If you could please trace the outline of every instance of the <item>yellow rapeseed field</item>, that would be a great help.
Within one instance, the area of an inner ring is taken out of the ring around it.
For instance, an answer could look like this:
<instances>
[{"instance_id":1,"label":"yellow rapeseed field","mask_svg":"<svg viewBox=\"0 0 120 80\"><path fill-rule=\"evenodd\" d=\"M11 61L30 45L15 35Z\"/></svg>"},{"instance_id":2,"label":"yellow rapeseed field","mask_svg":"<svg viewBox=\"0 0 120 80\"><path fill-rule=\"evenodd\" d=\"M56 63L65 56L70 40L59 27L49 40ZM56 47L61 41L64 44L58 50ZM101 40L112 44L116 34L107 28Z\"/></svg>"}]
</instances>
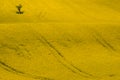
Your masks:
<instances>
[{"instance_id":1,"label":"yellow rapeseed field","mask_svg":"<svg viewBox=\"0 0 120 80\"><path fill-rule=\"evenodd\" d=\"M1 0L0 3L0 80L120 80L120 5L120 0L30 0L32 1L24 0Z\"/></svg>"}]
</instances>

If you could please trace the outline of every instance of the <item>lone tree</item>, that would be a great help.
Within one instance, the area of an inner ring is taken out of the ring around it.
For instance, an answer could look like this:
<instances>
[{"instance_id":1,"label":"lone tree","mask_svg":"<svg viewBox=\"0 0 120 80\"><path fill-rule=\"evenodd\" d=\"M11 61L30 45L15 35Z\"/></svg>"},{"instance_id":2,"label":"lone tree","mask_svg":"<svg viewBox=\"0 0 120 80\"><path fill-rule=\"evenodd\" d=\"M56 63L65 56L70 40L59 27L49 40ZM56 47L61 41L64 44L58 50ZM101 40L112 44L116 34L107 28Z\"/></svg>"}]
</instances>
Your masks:
<instances>
[{"instance_id":1,"label":"lone tree","mask_svg":"<svg viewBox=\"0 0 120 80\"><path fill-rule=\"evenodd\" d=\"M19 14L23 14L25 12L21 11L22 5L20 4L17 6L15 7L19 10L15 13Z\"/></svg>"}]
</instances>

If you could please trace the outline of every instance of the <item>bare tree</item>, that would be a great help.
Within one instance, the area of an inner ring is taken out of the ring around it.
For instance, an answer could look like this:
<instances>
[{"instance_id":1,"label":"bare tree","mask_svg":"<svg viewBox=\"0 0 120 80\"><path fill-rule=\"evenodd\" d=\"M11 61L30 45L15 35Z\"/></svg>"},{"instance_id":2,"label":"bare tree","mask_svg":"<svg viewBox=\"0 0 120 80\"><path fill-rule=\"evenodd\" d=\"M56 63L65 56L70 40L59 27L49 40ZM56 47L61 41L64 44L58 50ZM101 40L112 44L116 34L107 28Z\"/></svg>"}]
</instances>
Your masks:
<instances>
[{"instance_id":1,"label":"bare tree","mask_svg":"<svg viewBox=\"0 0 120 80\"><path fill-rule=\"evenodd\" d=\"M22 5L20 4L17 6L15 7L19 10L15 13L19 14L23 14L25 12L21 11Z\"/></svg>"}]
</instances>

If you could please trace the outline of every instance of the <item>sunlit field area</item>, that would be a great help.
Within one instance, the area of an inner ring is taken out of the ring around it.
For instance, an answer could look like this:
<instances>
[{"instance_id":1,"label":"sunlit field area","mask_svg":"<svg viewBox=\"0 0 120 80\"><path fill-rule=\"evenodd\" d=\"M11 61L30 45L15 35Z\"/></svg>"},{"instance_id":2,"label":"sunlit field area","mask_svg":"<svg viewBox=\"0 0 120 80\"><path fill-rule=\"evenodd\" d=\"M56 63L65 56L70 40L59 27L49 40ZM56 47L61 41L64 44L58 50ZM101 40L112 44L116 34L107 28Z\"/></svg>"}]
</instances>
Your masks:
<instances>
[{"instance_id":1,"label":"sunlit field area","mask_svg":"<svg viewBox=\"0 0 120 80\"><path fill-rule=\"evenodd\" d=\"M1 0L0 3L0 61L0 80L120 80L120 22L120 6L119 8L120 1L116 0L112 1L113 0L54 0L46 0L48 1L40 0L35 0L31 1L23 0L10 0L12 1L6 0Z\"/></svg>"}]
</instances>

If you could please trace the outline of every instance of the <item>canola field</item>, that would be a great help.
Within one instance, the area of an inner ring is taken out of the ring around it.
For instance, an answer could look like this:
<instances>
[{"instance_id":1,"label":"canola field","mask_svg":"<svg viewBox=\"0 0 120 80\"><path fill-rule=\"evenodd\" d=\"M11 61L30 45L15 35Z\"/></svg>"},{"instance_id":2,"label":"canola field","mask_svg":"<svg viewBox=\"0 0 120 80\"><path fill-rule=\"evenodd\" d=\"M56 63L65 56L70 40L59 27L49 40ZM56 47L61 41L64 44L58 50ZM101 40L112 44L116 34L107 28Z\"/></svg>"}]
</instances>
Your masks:
<instances>
[{"instance_id":1,"label":"canola field","mask_svg":"<svg viewBox=\"0 0 120 80\"><path fill-rule=\"evenodd\" d=\"M1 10L0 17L0 80L120 80L120 23L119 25L120 17L120 12L119 8L120 1L116 0L112 1L112 0L58 0L34 0L30 1L20 0L0 0L0 12ZM20 11L17 6L21 6ZM22 12L22 15L17 13Z\"/></svg>"}]
</instances>

